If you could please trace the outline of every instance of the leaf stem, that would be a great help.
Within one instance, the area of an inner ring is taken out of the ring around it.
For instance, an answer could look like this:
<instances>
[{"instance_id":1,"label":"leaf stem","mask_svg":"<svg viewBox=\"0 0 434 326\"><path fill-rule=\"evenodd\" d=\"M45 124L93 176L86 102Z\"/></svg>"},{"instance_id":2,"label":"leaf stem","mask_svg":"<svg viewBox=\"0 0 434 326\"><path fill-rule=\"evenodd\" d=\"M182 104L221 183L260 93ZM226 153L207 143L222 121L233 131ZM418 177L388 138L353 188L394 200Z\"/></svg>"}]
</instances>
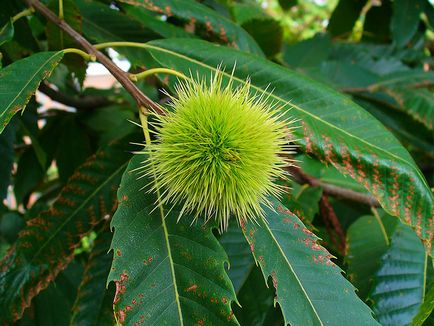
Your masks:
<instances>
[{"instance_id":1,"label":"leaf stem","mask_svg":"<svg viewBox=\"0 0 434 326\"><path fill-rule=\"evenodd\" d=\"M380 229L382 233L385 240L387 246L391 245L389 240L388 235L385 228L380 216L376 208L372 207L371 206L371 210L380 227Z\"/></svg>"},{"instance_id":2,"label":"leaf stem","mask_svg":"<svg viewBox=\"0 0 434 326\"><path fill-rule=\"evenodd\" d=\"M423 289L422 294L422 302L425 302L425 295L427 284L427 278L428 258L429 254L425 249L424 271Z\"/></svg>"},{"instance_id":3,"label":"leaf stem","mask_svg":"<svg viewBox=\"0 0 434 326\"><path fill-rule=\"evenodd\" d=\"M112 47L137 47L146 49L150 47L145 43L133 42L124 42L120 41L118 42L107 42L103 43L95 44L92 46L96 49L99 50Z\"/></svg>"},{"instance_id":4,"label":"leaf stem","mask_svg":"<svg viewBox=\"0 0 434 326\"><path fill-rule=\"evenodd\" d=\"M140 120L144 134L146 143L148 146L151 144L151 140L150 135L148 128L147 114L144 108L140 107L139 110L139 114Z\"/></svg>"},{"instance_id":5,"label":"leaf stem","mask_svg":"<svg viewBox=\"0 0 434 326\"><path fill-rule=\"evenodd\" d=\"M149 152L149 158L152 171L153 175L153 180L155 184L156 192L158 200L158 204L162 226L164 231L165 236L165 240L167 248L168 259L171 261L170 266L171 274L173 281L177 307L179 319L181 322L181 326L183 325L183 320L179 298L179 294L176 281L176 277L171 249L169 241L169 233L165 221L165 215L163 205L161 199L161 195L160 190L157 179L154 165L152 161L151 152ZM151 139L148 127L148 122L147 118L148 114L144 107L139 107L139 114L140 120L144 134L147 147L151 145Z\"/></svg>"},{"instance_id":6,"label":"leaf stem","mask_svg":"<svg viewBox=\"0 0 434 326\"><path fill-rule=\"evenodd\" d=\"M146 145L149 148L151 144L151 139L148 124L148 118L147 120L148 113L144 107L139 107L139 115L145 139ZM152 161L152 154L150 150L149 151L149 158L152 171L153 175L153 179L155 184L156 192L158 200L158 205L163 222L164 224L164 209L161 200L160 188L159 187L155 169L154 165Z\"/></svg>"},{"instance_id":7,"label":"leaf stem","mask_svg":"<svg viewBox=\"0 0 434 326\"><path fill-rule=\"evenodd\" d=\"M63 0L59 0L58 4L59 4L58 8L59 7L58 15L60 20L64 20L64 15L63 4Z\"/></svg>"},{"instance_id":8,"label":"leaf stem","mask_svg":"<svg viewBox=\"0 0 434 326\"><path fill-rule=\"evenodd\" d=\"M179 78L184 79L188 79L188 77L178 71L166 68L152 68L154 69L149 69L145 71L135 74L129 74L129 78L133 81L137 81L145 78L152 75L161 73L166 74L173 75Z\"/></svg>"},{"instance_id":9,"label":"leaf stem","mask_svg":"<svg viewBox=\"0 0 434 326\"><path fill-rule=\"evenodd\" d=\"M134 99L139 107L145 107L156 112L161 112L160 106L148 97L128 78L128 74L115 65L114 62L102 53L97 50L90 42L63 20L59 19L59 17L38 0L23 0L28 6L32 7L41 14L49 21L56 25L67 34L79 45L87 52L92 55L95 55L98 61L107 68L110 72L125 89Z\"/></svg>"},{"instance_id":10,"label":"leaf stem","mask_svg":"<svg viewBox=\"0 0 434 326\"><path fill-rule=\"evenodd\" d=\"M62 52L66 53L64 54L70 53L74 53L79 55L83 57L85 60L94 62L95 60L96 62L96 56L92 54L90 55L87 53L79 49L73 48L66 48L68 49L63 49Z\"/></svg>"},{"instance_id":11,"label":"leaf stem","mask_svg":"<svg viewBox=\"0 0 434 326\"><path fill-rule=\"evenodd\" d=\"M23 17L32 15L35 11L36 10L32 7L30 7L20 12L11 18L13 24L15 22L19 19Z\"/></svg>"}]
</instances>

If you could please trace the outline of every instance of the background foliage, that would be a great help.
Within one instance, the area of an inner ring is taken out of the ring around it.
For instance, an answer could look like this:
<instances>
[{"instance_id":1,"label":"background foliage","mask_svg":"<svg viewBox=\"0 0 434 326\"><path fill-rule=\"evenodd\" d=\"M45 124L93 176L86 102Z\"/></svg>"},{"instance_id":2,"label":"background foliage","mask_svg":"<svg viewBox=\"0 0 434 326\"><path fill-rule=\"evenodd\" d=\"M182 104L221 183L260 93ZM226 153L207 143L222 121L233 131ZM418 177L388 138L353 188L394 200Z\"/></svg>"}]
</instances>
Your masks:
<instances>
[{"instance_id":1,"label":"background foliage","mask_svg":"<svg viewBox=\"0 0 434 326\"><path fill-rule=\"evenodd\" d=\"M176 79L161 74L136 81L137 92L116 85L107 90L84 87L90 60L64 49L83 46L83 42L61 28L63 22L45 17L36 0L2 0L0 15L0 290L0 325L132 325L163 324L195 325L224 324L259 325L372 325L431 325L434 296L432 259L434 162L434 60L434 7L429 0L341 0L337 1L169 0L63 0L63 21L90 43L122 42L100 50L111 57L128 63L131 75L152 68L163 67L207 77L220 65L229 71L235 64L234 85L241 84L251 77L252 89L275 103L292 105L285 117L299 121L292 137L297 149L298 168L291 169L292 179L278 181L289 190L281 199L273 199L273 209L266 209L268 223L231 225L226 233L219 234L214 223L190 225L189 217L176 224L176 210L154 209L157 198L143 188L155 181L131 172L149 158L139 152L143 146L142 130L129 121L139 123L138 106L151 101L164 105L168 99L160 89L172 92ZM59 13L59 0L41 1L56 17ZM55 101L49 108L43 106L41 93ZM26 10L31 2L36 10ZM127 48L125 42L137 42Z\"/></svg>"}]
</instances>

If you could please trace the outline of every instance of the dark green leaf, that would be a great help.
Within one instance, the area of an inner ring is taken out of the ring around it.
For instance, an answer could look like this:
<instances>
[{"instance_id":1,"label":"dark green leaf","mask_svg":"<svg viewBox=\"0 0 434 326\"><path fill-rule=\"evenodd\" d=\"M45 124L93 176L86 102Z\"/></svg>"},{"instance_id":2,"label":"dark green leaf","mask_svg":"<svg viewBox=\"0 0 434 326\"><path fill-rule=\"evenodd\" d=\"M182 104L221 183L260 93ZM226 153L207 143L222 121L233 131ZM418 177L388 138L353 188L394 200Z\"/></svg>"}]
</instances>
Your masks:
<instances>
[{"instance_id":1,"label":"dark green leaf","mask_svg":"<svg viewBox=\"0 0 434 326\"><path fill-rule=\"evenodd\" d=\"M330 61L325 61L318 67L307 71L308 75L320 81L333 84L336 88L340 88L344 90L351 90L351 88L366 88L378 81L380 77L367 69L351 63L328 60Z\"/></svg>"},{"instance_id":2,"label":"dark green leaf","mask_svg":"<svg viewBox=\"0 0 434 326\"><path fill-rule=\"evenodd\" d=\"M420 326L424 324L424 323L432 313L434 309L434 282L432 281L431 281L427 292L425 295L423 304L421 305L418 313L413 319L411 325L414 326Z\"/></svg>"},{"instance_id":3,"label":"dark green leaf","mask_svg":"<svg viewBox=\"0 0 434 326\"><path fill-rule=\"evenodd\" d=\"M30 194L35 188L43 179L48 166L42 167L39 163L33 147L28 147L25 151L20 157L18 161L17 168L14 185L13 189L15 194L16 200L21 203L25 203L27 198Z\"/></svg>"},{"instance_id":4,"label":"dark green leaf","mask_svg":"<svg viewBox=\"0 0 434 326\"><path fill-rule=\"evenodd\" d=\"M426 270L427 258L422 244L417 237L413 230L401 224L397 226L392 238L390 248L383 256L381 262L381 266L375 277L375 286L370 296L374 302L373 306L373 310L378 321L383 325L403 325L410 324L415 315L416 316L423 301L426 277Z\"/></svg>"},{"instance_id":5,"label":"dark green leaf","mask_svg":"<svg viewBox=\"0 0 434 326\"><path fill-rule=\"evenodd\" d=\"M46 26L47 41L50 50L59 50L64 49L68 47L74 47L75 43L73 39L65 33L57 26L54 23L48 22ZM77 6L73 0L63 0L63 10L64 18L65 22L73 28L76 32L81 33L82 29L81 15L79 10ZM48 4L48 8L55 13L59 13L59 1L55 0L50 0Z\"/></svg>"},{"instance_id":6,"label":"dark green leaf","mask_svg":"<svg viewBox=\"0 0 434 326\"><path fill-rule=\"evenodd\" d=\"M407 114L398 110L392 110L391 107L377 103L372 103L373 98L369 97L370 101L364 100L356 97L356 102L366 109L369 112L393 131L396 136L402 141L426 152L434 156L434 134L428 130L425 126L409 118Z\"/></svg>"},{"instance_id":7,"label":"dark green leaf","mask_svg":"<svg viewBox=\"0 0 434 326\"><path fill-rule=\"evenodd\" d=\"M331 53L328 59L333 61L344 62L354 64L364 68L378 75L383 75L395 72L409 70L410 68L401 62L401 52L397 53L395 48L391 45L387 45L368 43L344 43L339 42L333 44Z\"/></svg>"},{"instance_id":8,"label":"dark green leaf","mask_svg":"<svg viewBox=\"0 0 434 326\"><path fill-rule=\"evenodd\" d=\"M428 130L434 131L434 93L427 89L414 89L402 88L392 89L394 88L386 90L387 94L391 96L398 104L401 109L408 114L415 120L423 124Z\"/></svg>"},{"instance_id":9,"label":"dark green leaf","mask_svg":"<svg viewBox=\"0 0 434 326\"><path fill-rule=\"evenodd\" d=\"M330 36L327 34L318 34L310 39L302 41L298 43L291 45L285 45L283 49L283 58L286 64L293 68L300 68L314 66L318 65L327 58L329 54L332 49L332 42Z\"/></svg>"},{"instance_id":10,"label":"dark green leaf","mask_svg":"<svg viewBox=\"0 0 434 326\"><path fill-rule=\"evenodd\" d=\"M139 42L144 42L152 39L159 38L159 35L144 27L142 23L137 20L127 16L119 11L95 1L85 0L77 0L76 3L82 14L83 33L90 39L96 42L130 41ZM123 48L118 51L129 59L134 65L149 66L148 62L151 58L142 51L135 49Z\"/></svg>"},{"instance_id":11,"label":"dark green leaf","mask_svg":"<svg viewBox=\"0 0 434 326\"><path fill-rule=\"evenodd\" d=\"M250 222L243 227L243 232L252 249L255 259L259 264L266 280L271 276L273 285L276 290L277 301L281 307L286 324L297 325L346 325L353 324L356 320L358 325L377 325L368 307L357 297L354 287L343 277L341 269L330 260L332 256L321 246L317 242L318 238L307 229L299 219L277 201L272 200L273 209L266 208L267 222L260 220L256 223Z\"/></svg>"},{"instance_id":12,"label":"dark green leaf","mask_svg":"<svg viewBox=\"0 0 434 326\"><path fill-rule=\"evenodd\" d=\"M147 28L160 35L165 38L184 38L195 37L195 35L190 33L186 31L180 27L173 25L161 20L156 16L152 15L149 11L142 7L124 4L122 6L126 11L128 15L135 18Z\"/></svg>"},{"instance_id":13,"label":"dark green leaf","mask_svg":"<svg viewBox=\"0 0 434 326\"><path fill-rule=\"evenodd\" d=\"M111 105L111 106L100 108L86 115L84 122L88 128L95 132L99 139L99 144L102 145L106 144L114 139L117 139L125 136L135 130L135 126L127 120L134 120L134 112L127 107L118 105Z\"/></svg>"},{"instance_id":14,"label":"dark green leaf","mask_svg":"<svg viewBox=\"0 0 434 326\"><path fill-rule=\"evenodd\" d=\"M83 16L83 33L89 38L97 42L128 41L141 41L158 38L158 34L144 27L142 23L137 20L127 16L119 11L102 4L95 1L83 0L78 0L77 3ZM150 56L136 49L123 48L118 51L126 57L133 65L149 67L152 60Z\"/></svg>"},{"instance_id":15,"label":"dark green leaf","mask_svg":"<svg viewBox=\"0 0 434 326\"><path fill-rule=\"evenodd\" d=\"M398 47L402 47L406 45L411 39L415 33L417 29L419 22L419 17L424 5L423 0L393 0L393 14L391 22L391 30L393 38L395 42Z\"/></svg>"},{"instance_id":16,"label":"dark green leaf","mask_svg":"<svg viewBox=\"0 0 434 326\"><path fill-rule=\"evenodd\" d=\"M47 78L63 57L63 52L40 52L29 57L18 61L0 70L0 133L2 132L14 114L19 111L24 109L30 98L36 91L41 81Z\"/></svg>"},{"instance_id":17,"label":"dark green leaf","mask_svg":"<svg viewBox=\"0 0 434 326\"><path fill-rule=\"evenodd\" d=\"M363 186L347 176L339 172L334 166L326 165L306 155L297 155L296 159L299 161L298 165L303 171L312 176L327 184L332 184L341 187L353 190L359 192L366 192Z\"/></svg>"},{"instance_id":18,"label":"dark green leaf","mask_svg":"<svg viewBox=\"0 0 434 326\"><path fill-rule=\"evenodd\" d=\"M32 305L25 313L22 319L17 324L20 326L50 326L69 325L71 314L71 310L77 293L78 283L82 276L82 266L76 263L71 263L65 270L61 272L53 283L52 283L33 300Z\"/></svg>"},{"instance_id":19,"label":"dark green leaf","mask_svg":"<svg viewBox=\"0 0 434 326\"><path fill-rule=\"evenodd\" d=\"M254 19L270 17L264 11L259 4L252 2L246 3L234 3L232 7L232 15L237 23L241 25L245 23Z\"/></svg>"},{"instance_id":20,"label":"dark green leaf","mask_svg":"<svg viewBox=\"0 0 434 326\"><path fill-rule=\"evenodd\" d=\"M98 235L91 253L87 261L84 269L83 276L74 305L72 309L73 313L70 325L85 326L114 325L115 323L112 307L114 292L112 287L106 290L106 280L110 270L112 258L108 252L110 247L112 236L108 228Z\"/></svg>"},{"instance_id":21,"label":"dark green leaf","mask_svg":"<svg viewBox=\"0 0 434 326\"><path fill-rule=\"evenodd\" d=\"M322 194L322 189L319 187L310 187L306 185L301 186L297 184L293 183L291 187L291 195L285 195L282 199L282 204L295 214L305 223L311 223L315 216L319 211L319 202L321 198Z\"/></svg>"},{"instance_id":22,"label":"dark green leaf","mask_svg":"<svg viewBox=\"0 0 434 326\"><path fill-rule=\"evenodd\" d=\"M229 262L229 267L228 274L234 287L236 293L238 293L251 272L251 270L255 268L255 264L249 247L245 245L245 239L238 225L234 222L230 223L228 230L223 233L219 240L225 251L228 256Z\"/></svg>"},{"instance_id":23,"label":"dark green leaf","mask_svg":"<svg viewBox=\"0 0 434 326\"><path fill-rule=\"evenodd\" d=\"M434 29L434 7L430 0L425 0L424 7L424 12L427 17L428 22L431 29Z\"/></svg>"},{"instance_id":24,"label":"dark green leaf","mask_svg":"<svg viewBox=\"0 0 434 326\"><path fill-rule=\"evenodd\" d=\"M85 161L87 157L91 154L91 150L88 136L84 133L82 128L78 125L75 118L72 116L67 118L63 121L62 128L63 132L59 136L57 151L55 155L60 178L64 183L71 176L77 167Z\"/></svg>"},{"instance_id":25,"label":"dark green leaf","mask_svg":"<svg viewBox=\"0 0 434 326\"><path fill-rule=\"evenodd\" d=\"M199 3L186 0L154 0L151 2L144 0L138 0L133 2L125 0L119 2L132 3L137 6L142 6L150 11L170 17L174 17L192 25L190 27L195 33L202 32L206 38L214 39L221 43L233 45L243 51L250 52L255 54L262 55L262 51L250 35L240 27L228 19L222 16L215 11Z\"/></svg>"},{"instance_id":26,"label":"dark green leaf","mask_svg":"<svg viewBox=\"0 0 434 326\"><path fill-rule=\"evenodd\" d=\"M354 286L358 289L358 293L361 298L365 300L372 286L372 283L375 273L380 266L380 259L387 250L390 244L390 237L393 233L394 229L399 221L395 218L384 214L383 217L370 215L361 217L348 228L347 235L347 250L346 261L348 265L348 276Z\"/></svg>"},{"instance_id":27,"label":"dark green leaf","mask_svg":"<svg viewBox=\"0 0 434 326\"><path fill-rule=\"evenodd\" d=\"M331 15L329 23L326 30L334 36L344 37L347 38L351 35L353 28L361 13L362 9L366 5L367 0L340 0L338 4Z\"/></svg>"},{"instance_id":28,"label":"dark green leaf","mask_svg":"<svg viewBox=\"0 0 434 326\"><path fill-rule=\"evenodd\" d=\"M0 46L5 43L11 41L14 35L14 28L12 20L9 21L9 22L0 29Z\"/></svg>"},{"instance_id":29,"label":"dark green leaf","mask_svg":"<svg viewBox=\"0 0 434 326\"><path fill-rule=\"evenodd\" d=\"M33 36L32 31L29 26L27 19L18 19L14 24L14 34L13 39L18 43L13 47L17 47L18 44L26 49L26 52L28 55L29 51L38 51L39 49L37 42ZM26 8L25 4L23 2L15 0L1 0L0 21L0 26L3 26L10 22L11 18Z\"/></svg>"},{"instance_id":30,"label":"dark green leaf","mask_svg":"<svg viewBox=\"0 0 434 326\"><path fill-rule=\"evenodd\" d=\"M95 1L85 0L79 0L75 2L79 8L82 15L83 32L93 39L100 42L113 41L132 41L141 42L155 38L158 35L146 29L141 23L134 19L132 19L117 10L111 8Z\"/></svg>"},{"instance_id":31,"label":"dark green leaf","mask_svg":"<svg viewBox=\"0 0 434 326\"><path fill-rule=\"evenodd\" d=\"M114 258L108 281L114 281L116 285L116 293L114 303L115 312L118 323L127 325L142 324L194 325L199 324L207 325L238 324L231 310L231 303L236 299L233 287L225 271L224 265L227 260L225 252L213 234L211 222L204 226L196 224L191 225L191 221L186 215L177 223L179 212L176 208L169 212L158 206L156 195L143 189L150 182L149 178L140 178L134 170L144 165L145 155L135 155L123 176L118 195L119 205L111 224L114 229L112 246Z\"/></svg>"},{"instance_id":32,"label":"dark green leaf","mask_svg":"<svg viewBox=\"0 0 434 326\"><path fill-rule=\"evenodd\" d=\"M19 232L25 224L23 217L17 212L11 211L13 212L8 212L0 215L0 237L4 238L8 243L12 244L16 239Z\"/></svg>"},{"instance_id":33,"label":"dark green leaf","mask_svg":"<svg viewBox=\"0 0 434 326\"><path fill-rule=\"evenodd\" d=\"M274 307L274 297L275 297L272 285L268 285L264 284L264 279L260 269L255 265L249 276L243 285L237 296L241 307L237 306L235 308L235 314L241 325L270 325L265 323L267 316L271 313L276 315L281 314L279 307Z\"/></svg>"},{"instance_id":34,"label":"dark green leaf","mask_svg":"<svg viewBox=\"0 0 434 326\"><path fill-rule=\"evenodd\" d=\"M392 2L389 0L384 0L380 2L380 6L372 6L366 15L364 24L362 41L368 41L382 43L386 43L390 41L391 37L390 32L390 26L392 14Z\"/></svg>"},{"instance_id":35,"label":"dark green leaf","mask_svg":"<svg viewBox=\"0 0 434 326\"><path fill-rule=\"evenodd\" d=\"M14 160L14 145L16 130L16 125L13 123L11 123L0 136L0 155L2 162L0 169L0 200L4 199L7 194L8 187L10 183L12 168Z\"/></svg>"},{"instance_id":36,"label":"dark green leaf","mask_svg":"<svg viewBox=\"0 0 434 326\"><path fill-rule=\"evenodd\" d=\"M420 238L424 239L427 250L431 253L431 237L429 217L433 211L433 195L422 174L407 151L385 127L348 98L319 83L306 78L292 71L249 54L197 40L183 40L176 39L152 41L148 44L149 50L156 60L165 66L173 68L186 74L192 73L208 78L218 65L231 69L236 64L234 75L234 86L244 83L250 76L253 92L265 95L269 100L284 106L290 102L292 108L286 112L286 119L299 119L301 127L294 130L294 137L306 153L313 154L322 161L330 163L343 173L349 175L373 194L388 213L400 217L403 222L414 227ZM230 79L230 73L225 73L226 80Z\"/></svg>"},{"instance_id":37,"label":"dark green leaf","mask_svg":"<svg viewBox=\"0 0 434 326\"><path fill-rule=\"evenodd\" d=\"M47 156L45 152L42 148L40 144L36 134L38 130L37 125L34 130L31 130L31 129L27 127L25 119L20 119L20 127L25 134L30 138L32 146L37 158L40 165L44 169L47 164ZM37 118L35 114L36 121L35 121L37 124ZM36 109L35 112L36 114Z\"/></svg>"},{"instance_id":38,"label":"dark green leaf","mask_svg":"<svg viewBox=\"0 0 434 326\"><path fill-rule=\"evenodd\" d=\"M232 9L233 15L237 23L239 23L255 40L261 48L264 53L269 57L276 55L281 50L283 38L283 29L280 22L279 22L272 17L266 14L259 4L247 3L234 4Z\"/></svg>"},{"instance_id":39,"label":"dark green leaf","mask_svg":"<svg viewBox=\"0 0 434 326\"><path fill-rule=\"evenodd\" d=\"M275 19L264 17L266 18L257 18L247 21L241 26L253 37L267 57L270 57L275 55L281 51L282 44L283 38L283 30L279 22Z\"/></svg>"},{"instance_id":40,"label":"dark green leaf","mask_svg":"<svg viewBox=\"0 0 434 326\"><path fill-rule=\"evenodd\" d=\"M61 50L67 48L72 48L76 47L75 41L58 27L54 23L48 22L46 26L46 31L48 46L49 50ZM63 0L63 7L64 21L69 25L77 32L81 34L82 32L82 17L77 5L74 0ZM86 72L87 65L85 61L82 57L73 54L71 55L66 55L63 61L64 64L67 65L70 71L75 73L82 85ZM50 0L48 4L48 8L55 13L59 12L59 0Z\"/></svg>"},{"instance_id":41,"label":"dark green leaf","mask_svg":"<svg viewBox=\"0 0 434 326\"><path fill-rule=\"evenodd\" d=\"M29 306L33 297L50 284L61 270L67 266L73 257L75 247L79 244L81 237L104 218L109 217L116 205L115 191L130 156L123 143L109 146L99 151L85 162L72 176L51 208L28 221L25 229L20 233L19 238L13 250L0 262L0 306L4 308L4 312L0 316L0 323L6 323L19 319L25 308Z\"/></svg>"}]
</instances>

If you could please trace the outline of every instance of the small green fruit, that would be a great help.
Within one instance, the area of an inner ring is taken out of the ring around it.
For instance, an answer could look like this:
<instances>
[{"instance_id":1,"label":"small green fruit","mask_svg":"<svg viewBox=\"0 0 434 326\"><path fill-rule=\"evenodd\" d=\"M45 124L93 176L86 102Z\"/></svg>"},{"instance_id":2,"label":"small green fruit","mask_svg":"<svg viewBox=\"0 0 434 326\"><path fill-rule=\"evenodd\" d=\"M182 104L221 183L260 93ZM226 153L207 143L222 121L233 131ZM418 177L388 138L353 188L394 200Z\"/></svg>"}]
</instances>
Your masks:
<instances>
[{"instance_id":1,"label":"small green fruit","mask_svg":"<svg viewBox=\"0 0 434 326\"><path fill-rule=\"evenodd\" d=\"M250 95L250 82L236 88L233 85L233 79L224 87L223 82L223 72L219 71L212 77L209 87L205 80L195 81L191 79L179 83L176 88L178 97L171 97L171 109L166 111L166 115L157 115L156 131L158 139L147 148L151 158L147 174L153 174L157 181L153 187L154 191L159 190L161 203L182 206L179 218L186 213L193 213L195 217L204 216L206 221L212 218L217 219L222 229L227 227L230 216L235 216L240 224L249 219L263 218L264 213L261 205L268 205L267 197L271 195L278 196L282 189L274 181L285 176L284 167L291 165L287 158L291 151L291 147L288 143L289 122L282 119L282 109L269 104L261 97Z\"/></svg>"}]
</instances>

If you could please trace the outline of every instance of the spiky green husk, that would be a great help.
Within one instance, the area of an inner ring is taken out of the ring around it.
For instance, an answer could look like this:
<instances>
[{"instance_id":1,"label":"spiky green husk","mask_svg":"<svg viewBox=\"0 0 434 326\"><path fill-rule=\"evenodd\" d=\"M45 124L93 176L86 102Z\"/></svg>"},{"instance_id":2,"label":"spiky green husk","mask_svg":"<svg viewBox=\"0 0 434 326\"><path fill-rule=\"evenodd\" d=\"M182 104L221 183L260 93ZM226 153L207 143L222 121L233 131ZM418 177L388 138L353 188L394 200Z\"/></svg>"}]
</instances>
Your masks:
<instances>
[{"instance_id":1,"label":"spiky green husk","mask_svg":"<svg viewBox=\"0 0 434 326\"><path fill-rule=\"evenodd\" d=\"M180 82L176 88L177 98L171 97L172 110L167 110L166 115L157 115L156 132L159 139L147 148L151 158L149 167L158 182L153 185L154 190L159 189L161 204L168 203L182 207L180 217L186 213L193 213L195 217L202 216L207 220L215 217L223 229L227 227L230 216L236 217L240 223L250 219L262 218L264 214L261 205L268 204L267 197L271 195L278 196L282 189L274 181L285 176L284 167L289 165L287 157L292 150L288 143L288 121L282 120L282 110L269 105L264 99L250 94L250 82L234 89L232 78L227 85L223 86L222 72L218 72L213 77L208 87L205 80Z\"/></svg>"}]
</instances>

